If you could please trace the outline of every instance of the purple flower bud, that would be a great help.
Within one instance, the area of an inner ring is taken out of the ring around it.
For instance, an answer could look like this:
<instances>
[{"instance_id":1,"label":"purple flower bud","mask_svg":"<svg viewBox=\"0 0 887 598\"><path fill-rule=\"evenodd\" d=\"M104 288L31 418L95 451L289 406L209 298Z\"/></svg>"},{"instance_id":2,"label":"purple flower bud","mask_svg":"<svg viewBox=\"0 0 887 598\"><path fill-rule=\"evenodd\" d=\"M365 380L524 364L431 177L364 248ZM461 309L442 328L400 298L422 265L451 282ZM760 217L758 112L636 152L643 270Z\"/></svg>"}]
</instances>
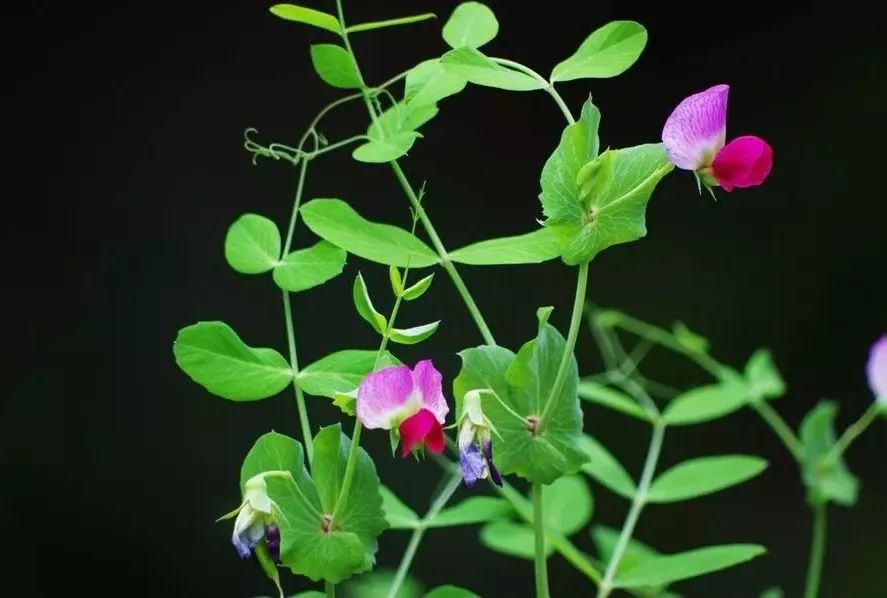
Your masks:
<instances>
[{"instance_id":1,"label":"purple flower bud","mask_svg":"<svg viewBox=\"0 0 887 598\"><path fill-rule=\"evenodd\" d=\"M275 563L280 563L280 533L279 529L276 525L272 524L265 529L265 539L269 555Z\"/></svg>"},{"instance_id":2,"label":"purple flower bud","mask_svg":"<svg viewBox=\"0 0 887 598\"><path fill-rule=\"evenodd\" d=\"M477 445L472 443L460 451L459 460L463 481L468 488L473 487L477 480L483 478L485 473L485 467L484 460Z\"/></svg>"},{"instance_id":3,"label":"purple flower bud","mask_svg":"<svg viewBox=\"0 0 887 598\"><path fill-rule=\"evenodd\" d=\"M483 453L491 478L496 485L500 487L502 486L502 480L500 475L493 462L492 447L492 440L488 437L483 443Z\"/></svg>"}]
</instances>

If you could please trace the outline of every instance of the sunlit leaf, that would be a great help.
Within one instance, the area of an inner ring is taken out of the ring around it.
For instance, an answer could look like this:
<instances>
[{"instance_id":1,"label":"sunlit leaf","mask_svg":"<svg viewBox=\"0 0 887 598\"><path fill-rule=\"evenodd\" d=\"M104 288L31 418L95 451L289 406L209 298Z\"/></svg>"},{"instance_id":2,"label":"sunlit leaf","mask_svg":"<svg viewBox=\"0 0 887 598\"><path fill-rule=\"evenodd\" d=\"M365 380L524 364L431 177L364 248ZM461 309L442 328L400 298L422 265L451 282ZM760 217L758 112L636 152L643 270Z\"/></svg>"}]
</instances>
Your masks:
<instances>
[{"instance_id":1,"label":"sunlit leaf","mask_svg":"<svg viewBox=\"0 0 887 598\"><path fill-rule=\"evenodd\" d=\"M540 263L556 258L560 255L560 246L557 236L551 228L543 228L533 232L511 237L505 237L483 241L466 246L449 253L451 260L460 263L475 265L495 265Z\"/></svg>"},{"instance_id":2,"label":"sunlit leaf","mask_svg":"<svg viewBox=\"0 0 887 598\"><path fill-rule=\"evenodd\" d=\"M296 5L288 4L277 4L270 7L270 12L279 17L286 20L308 24L335 33L341 33L341 27L337 18L331 14Z\"/></svg>"},{"instance_id":3,"label":"sunlit leaf","mask_svg":"<svg viewBox=\"0 0 887 598\"><path fill-rule=\"evenodd\" d=\"M340 248L326 241L321 241L312 247L292 252L288 255L274 268L273 279L280 288L292 292L303 291L320 285L339 275L344 268L346 261L346 252Z\"/></svg>"},{"instance_id":4,"label":"sunlit leaf","mask_svg":"<svg viewBox=\"0 0 887 598\"><path fill-rule=\"evenodd\" d=\"M647 33L644 27L633 21L614 21L603 26L592 33L572 56L554 67L551 77L551 81L567 81L582 78L603 78L616 76L628 69L639 57L647 42Z\"/></svg>"},{"instance_id":5,"label":"sunlit leaf","mask_svg":"<svg viewBox=\"0 0 887 598\"><path fill-rule=\"evenodd\" d=\"M389 337L392 342L408 345L416 344L423 341L431 336L438 328L440 321L403 329L397 328L392 328L389 332Z\"/></svg>"},{"instance_id":6,"label":"sunlit leaf","mask_svg":"<svg viewBox=\"0 0 887 598\"><path fill-rule=\"evenodd\" d=\"M345 31L349 34L374 30L378 29L411 24L427 20L436 18L435 13L424 13L420 14L378 21L369 22L348 26Z\"/></svg>"},{"instance_id":7,"label":"sunlit leaf","mask_svg":"<svg viewBox=\"0 0 887 598\"><path fill-rule=\"evenodd\" d=\"M440 59L447 71L474 84L511 91L530 91L543 89L545 84L531 76L513 69L502 66L493 61L474 48L465 47L449 51Z\"/></svg>"},{"instance_id":8,"label":"sunlit leaf","mask_svg":"<svg viewBox=\"0 0 887 598\"><path fill-rule=\"evenodd\" d=\"M683 462L665 471L654 480L648 495L648 502L659 503L681 501L713 493L748 480L762 473L767 466L767 461L757 457L738 455L724 455L698 458Z\"/></svg>"},{"instance_id":9,"label":"sunlit leaf","mask_svg":"<svg viewBox=\"0 0 887 598\"><path fill-rule=\"evenodd\" d=\"M244 214L231 225L226 235L224 246L225 259L235 271L245 274L257 274L269 271L277 264L280 257L281 247L281 238L277 226L269 219L256 214Z\"/></svg>"},{"instance_id":10,"label":"sunlit leaf","mask_svg":"<svg viewBox=\"0 0 887 598\"><path fill-rule=\"evenodd\" d=\"M356 89L362 87L362 81L356 65L352 57L345 48L334 44L319 44L310 46L312 64L315 70L323 81L334 87L344 89Z\"/></svg>"},{"instance_id":11,"label":"sunlit leaf","mask_svg":"<svg viewBox=\"0 0 887 598\"><path fill-rule=\"evenodd\" d=\"M470 47L475 48L482 46L495 38L498 32L499 24L494 14L490 8L479 2L464 2L458 6L443 27L442 35L447 44L454 48Z\"/></svg>"},{"instance_id":12,"label":"sunlit leaf","mask_svg":"<svg viewBox=\"0 0 887 598\"><path fill-rule=\"evenodd\" d=\"M366 285L361 273L358 273L355 279L352 296L355 307L359 315L366 321L380 334L385 334L387 327L387 318L377 311L372 302Z\"/></svg>"}]
</instances>

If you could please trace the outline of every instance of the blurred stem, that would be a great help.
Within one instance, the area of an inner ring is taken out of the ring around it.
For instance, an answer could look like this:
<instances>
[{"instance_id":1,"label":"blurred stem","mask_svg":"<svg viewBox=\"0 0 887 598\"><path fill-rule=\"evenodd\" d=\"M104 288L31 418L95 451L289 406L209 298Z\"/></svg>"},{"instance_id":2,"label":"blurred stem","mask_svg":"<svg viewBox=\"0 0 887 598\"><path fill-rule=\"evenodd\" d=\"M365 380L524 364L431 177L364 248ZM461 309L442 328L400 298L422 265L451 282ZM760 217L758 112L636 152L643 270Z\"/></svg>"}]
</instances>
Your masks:
<instances>
[{"instance_id":1,"label":"blurred stem","mask_svg":"<svg viewBox=\"0 0 887 598\"><path fill-rule=\"evenodd\" d=\"M818 595L825 551L827 532L827 518L826 505L823 503L813 507L814 520L813 521L813 534L807 575L804 598L817 598Z\"/></svg>"},{"instance_id":2,"label":"blurred stem","mask_svg":"<svg viewBox=\"0 0 887 598\"><path fill-rule=\"evenodd\" d=\"M396 598L398 592L405 579L420 543L427 528L427 524L434 519L447 503L458 488L461 481L461 474L457 468L450 476L450 480L435 499L420 524L413 532L406 550L388 592L388 598Z\"/></svg>"},{"instance_id":3,"label":"blurred stem","mask_svg":"<svg viewBox=\"0 0 887 598\"><path fill-rule=\"evenodd\" d=\"M336 594L335 584L334 584L326 580L324 585L325 591L325 595L329 598L335 598Z\"/></svg>"},{"instance_id":4,"label":"blurred stem","mask_svg":"<svg viewBox=\"0 0 887 598\"><path fill-rule=\"evenodd\" d=\"M765 400L757 400L750 403L752 407L764 420L781 440L795 460L799 462L803 460L804 449L802 444L794 432L780 415Z\"/></svg>"},{"instance_id":5,"label":"blurred stem","mask_svg":"<svg viewBox=\"0 0 887 598\"><path fill-rule=\"evenodd\" d=\"M501 65L510 67L531 76L542 84L543 88L553 99L563 114L569 125L575 124L575 121L570 110L563 99L557 91L552 83L547 80L534 70L522 64L508 59L500 58L492 58L493 61Z\"/></svg>"},{"instance_id":6,"label":"blurred stem","mask_svg":"<svg viewBox=\"0 0 887 598\"><path fill-rule=\"evenodd\" d=\"M549 593L547 573L547 559L545 547L545 529L543 515L543 485L535 482L532 486L533 522L535 541L535 551L534 568L535 578L536 598L549 598Z\"/></svg>"},{"instance_id":7,"label":"blurred stem","mask_svg":"<svg viewBox=\"0 0 887 598\"><path fill-rule=\"evenodd\" d=\"M541 406L540 427L545 425L546 417L554 403L554 397L559 394L567 377L574 355L574 351L581 323L587 289L589 265L587 261L579 265L577 276L577 282L570 324L566 341L554 382L548 394L545 404Z\"/></svg>"},{"instance_id":8,"label":"blurred stem","mask_svg":"<svg viewBox=\"0 0 887 598\"><path fill-rule=\"evenodd\" d=\"M604 578L599 588L598 598L606 598L613 589L613 582L619 566L647 499L664 439L665 423L661 420L657 420L654 424L652 436L641 478L630 509L616 545L608 563Z\"/></svg>"},{"instance_id":9,"label":"blurred stem","mask_svg":"<svg viewBox=\"0 0 887 598\"><path fill-rule=\"evenodd\" d=\"M825 459L826 462L831 462L836 460L842 456L853 442L857 438L873 423L880 413L883 407L877 401L872 403L868 410L855 422L848 427L833 447Z\"/></svg>"}]
</instances>

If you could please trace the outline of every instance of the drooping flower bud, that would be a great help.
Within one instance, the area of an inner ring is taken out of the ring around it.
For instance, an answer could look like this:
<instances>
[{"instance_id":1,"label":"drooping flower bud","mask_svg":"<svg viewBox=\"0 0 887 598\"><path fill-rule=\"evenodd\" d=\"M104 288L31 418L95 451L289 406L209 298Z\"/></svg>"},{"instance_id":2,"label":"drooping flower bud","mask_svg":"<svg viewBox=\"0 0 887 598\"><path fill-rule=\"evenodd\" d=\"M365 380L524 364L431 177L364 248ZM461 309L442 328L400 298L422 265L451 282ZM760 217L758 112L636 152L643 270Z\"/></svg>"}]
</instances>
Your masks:
<instances>
[{"instance_id":1,"label":"drooping flower bud","mask_svg":"<svg viewBox=\"0 0 887 598\"><path fill-rule=\"evenodd\" d=\"M243 502L237 509L223 516L219 520L229 519L236 516L232 536L232 542L239 555L243 558L251 556L255 547L261 540L265 538L269 553L275 562L279 562L280 554L280 536L278 527L274 522L274 513L276 506L267 493L267 487L265 479L269 472L265 472L250 478L244 485ZM272 472L278 474L284 472Z\"/></svg>"}]
</instances>

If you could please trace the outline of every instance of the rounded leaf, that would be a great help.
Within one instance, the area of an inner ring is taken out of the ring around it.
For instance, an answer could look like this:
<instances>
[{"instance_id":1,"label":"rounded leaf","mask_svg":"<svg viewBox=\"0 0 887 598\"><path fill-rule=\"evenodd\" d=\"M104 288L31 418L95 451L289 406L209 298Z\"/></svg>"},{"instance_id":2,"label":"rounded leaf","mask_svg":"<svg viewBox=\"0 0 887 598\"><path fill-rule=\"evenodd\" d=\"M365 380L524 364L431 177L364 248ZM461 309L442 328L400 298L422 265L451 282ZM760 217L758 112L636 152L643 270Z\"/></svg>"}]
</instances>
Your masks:
<instances>
[{"instance_id":1,"label":"rounded leaf","mask_svg":"<svg viewBox=\"0 0 887 598\"><path fill-rule=\"evenodd\" d=\"M235 271L245 274L257 274L269 271L278 264L281 250L281 239L279 231L274 222L263 216L255 214L244 214L235 221L229 228L225 238L224 251L226 260Z\"/></svg>"},{"instance_id":2,"label":"rounded leaf","mask_svg":"<svg viewBox=\"0 0 887 598\"><path fill-rule=\"evenodd\" d=\"M454 48L470 47L477 48L487 43L497 36L499 25L497 20L491 9L483 3L471 1L462 3L458 6L443 27L442 35L447 44Z\"/></svg>"}]
</instances>

